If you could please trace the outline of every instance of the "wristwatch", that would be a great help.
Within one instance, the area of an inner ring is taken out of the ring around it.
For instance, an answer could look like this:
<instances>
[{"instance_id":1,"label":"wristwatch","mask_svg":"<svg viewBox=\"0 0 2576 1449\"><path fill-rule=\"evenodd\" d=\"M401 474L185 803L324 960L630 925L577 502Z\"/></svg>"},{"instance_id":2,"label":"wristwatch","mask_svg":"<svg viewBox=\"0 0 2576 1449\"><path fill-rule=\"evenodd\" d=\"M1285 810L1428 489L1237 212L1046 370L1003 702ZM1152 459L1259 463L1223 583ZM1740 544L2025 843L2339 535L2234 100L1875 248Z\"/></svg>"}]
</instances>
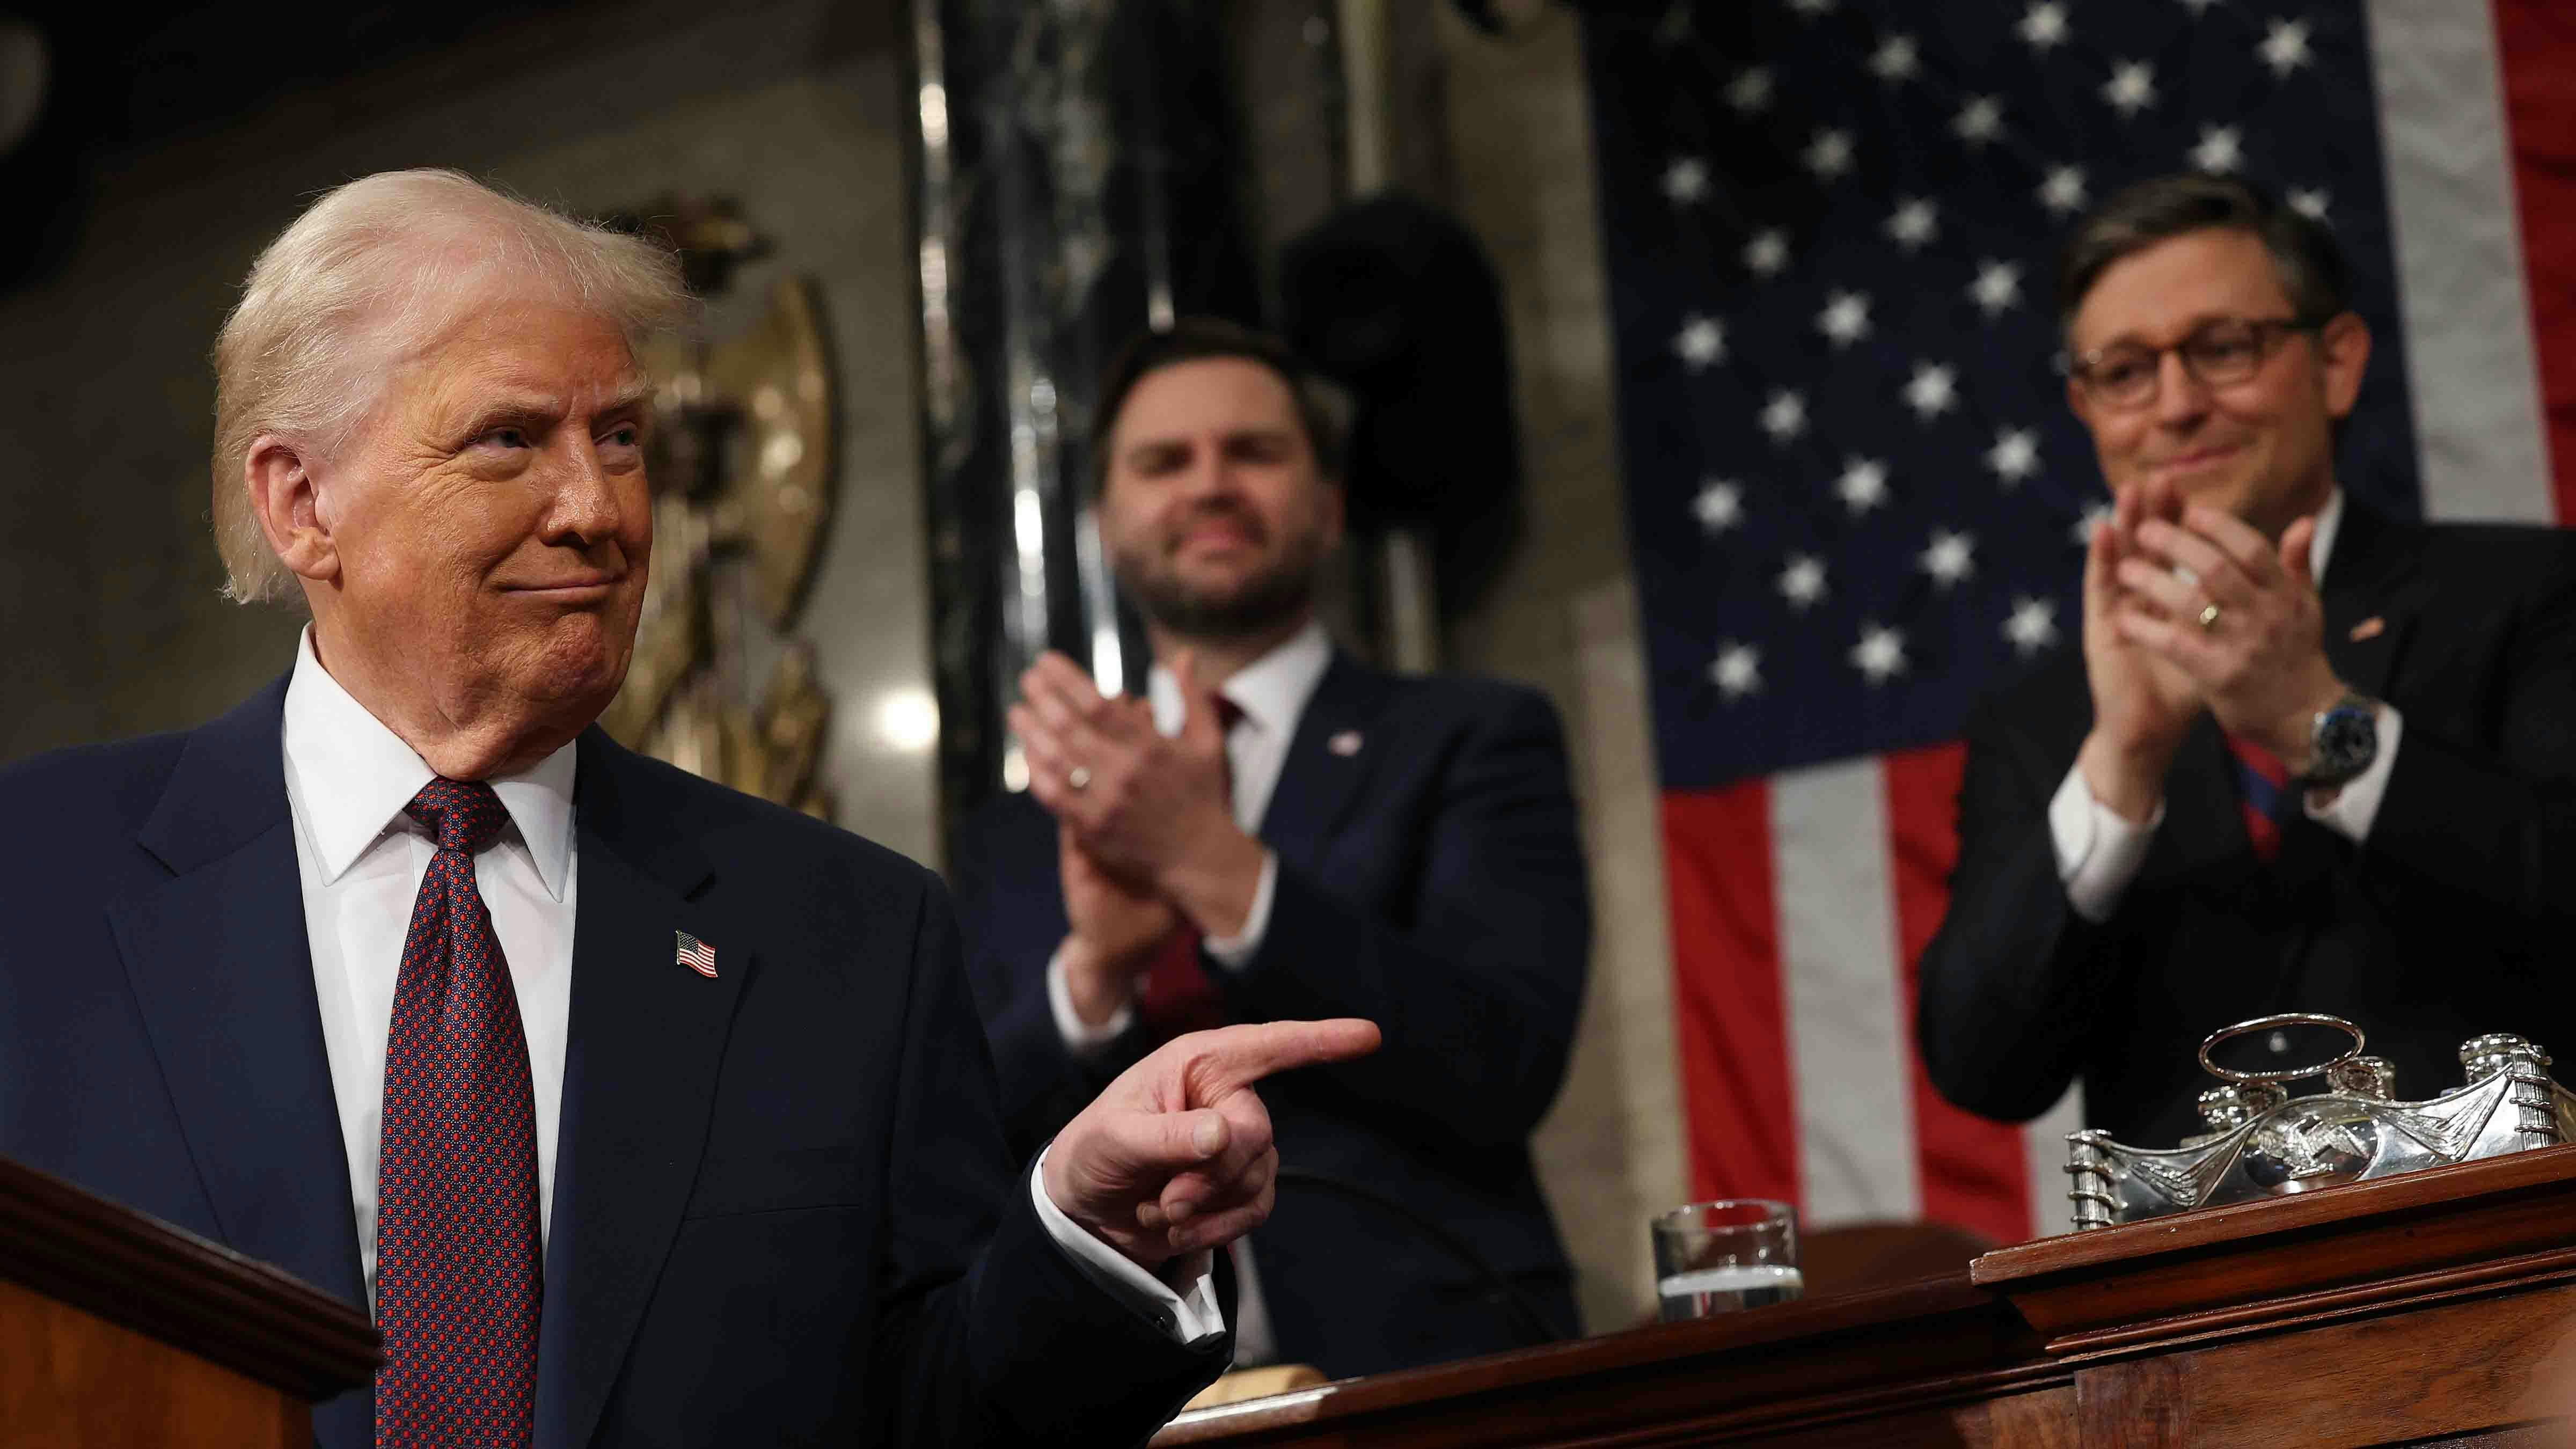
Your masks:
<instances>
[{"instance_id":1,"label":"wristwatch","mask_svg":"<svg viewBox=\"0 0 2576 1449\"><path fill-rule=\"evenodd\" d=\"M2310 789L2332 789L2347 783L2367 770L2377 755L2376 701L2349 690L2329 708L2314 714L2308 763L2299 783Z\"/></svg>"}]
</instances>

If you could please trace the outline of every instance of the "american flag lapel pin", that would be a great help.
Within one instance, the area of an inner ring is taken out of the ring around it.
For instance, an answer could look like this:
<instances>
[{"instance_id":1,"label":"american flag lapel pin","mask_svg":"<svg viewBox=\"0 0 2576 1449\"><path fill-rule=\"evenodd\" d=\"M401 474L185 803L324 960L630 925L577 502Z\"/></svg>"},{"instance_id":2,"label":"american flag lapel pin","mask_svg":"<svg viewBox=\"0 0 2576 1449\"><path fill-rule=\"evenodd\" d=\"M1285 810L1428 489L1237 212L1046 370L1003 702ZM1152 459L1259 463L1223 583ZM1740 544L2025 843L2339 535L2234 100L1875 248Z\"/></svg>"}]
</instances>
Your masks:
<instances>
[{"instance_id":1,"label":"american flag lapel pin","mask_svg":"<svg viewBox=\"0 0 2576 1449\"><path fill-rule=\"evenodd\" d=\"M2349 631L2349 637L2352 642L2361 642L2376 637L2386 630L2384 616L2375 615L2356 624Z\"/></svg>"},{"instance_id":2,"label":"american flag lapel pin","mask_svg":"<svg viewBox=\"0 0 2576 1449\"><path fill-rule=\"evenodd\" d=\"M1355 730L1344 730L1330 737L1327 744L1328 750L1338 757L1348 758L1356 755L1362 747L1363 738L1360 732Z\"/></svg>"},{"instance_id":3,"label":"american flag lapel pin","mask_svg":"<svg viewBox=\"0 0 2576 1449\"><path fill-rule=\"evenodd\" d=\"M714 949L687 931L677 931L676 936L677 962L710 979L717 978Z\"/></svg>"}]
</instances>

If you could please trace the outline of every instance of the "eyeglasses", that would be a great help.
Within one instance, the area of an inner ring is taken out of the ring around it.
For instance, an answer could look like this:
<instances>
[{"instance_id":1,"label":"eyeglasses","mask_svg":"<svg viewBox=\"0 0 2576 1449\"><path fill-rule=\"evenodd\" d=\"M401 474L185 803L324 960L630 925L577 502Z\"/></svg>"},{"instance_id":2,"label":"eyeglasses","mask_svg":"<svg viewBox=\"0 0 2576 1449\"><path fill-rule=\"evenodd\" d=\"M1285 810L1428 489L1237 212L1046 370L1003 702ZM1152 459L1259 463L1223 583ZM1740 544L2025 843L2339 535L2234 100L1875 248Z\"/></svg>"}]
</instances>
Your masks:
<instances>
[{"instance_id":1,"label":"eyeglasses","mask_svg":"<svg viewBox=\"0 0 2576 1449\"><path fill-rule=\"evenodd\" d=\"M2296 318L2222 319L2206 323L2177 343L2160 348L2125 342L2060 360L2061 368L2096 400L2115 409L2134 409L2151 404L2159 390L2164 354L2178 354L2190 376L2203 387L2223 387L2245 382L2257 374L2281 341L2293 333L2318 331L2323 324Z\"/></svg>"}]
</instances>

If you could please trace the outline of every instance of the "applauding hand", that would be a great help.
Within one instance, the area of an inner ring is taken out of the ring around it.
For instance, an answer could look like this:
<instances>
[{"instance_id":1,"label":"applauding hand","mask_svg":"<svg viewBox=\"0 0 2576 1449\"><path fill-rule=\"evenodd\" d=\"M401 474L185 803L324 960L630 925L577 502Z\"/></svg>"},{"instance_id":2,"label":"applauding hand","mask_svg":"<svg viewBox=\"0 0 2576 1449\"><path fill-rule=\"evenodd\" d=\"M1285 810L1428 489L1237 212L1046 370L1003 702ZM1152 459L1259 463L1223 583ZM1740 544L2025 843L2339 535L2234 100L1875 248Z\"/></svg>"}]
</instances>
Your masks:
<instances>
[{"instance_id":1,"label":"applauding hand","mask_svg":"<svg viewBox=\"0 0 2576 1449\"><path fill-rule=\"evenodd\" d=\"M2119 635L2185 675L2225 731L2261 743L2297 774L2305 767L2314 715L2331 707L2346 691L2323 652L2323 610L2309 563L2315 520L2306 517L2289 524L2277 546L2249 524L2224 512L2194 505L2171 521L2149 516L2136 529L2136 555L2121 562L2118 578L2128 592L2115 617Z\"/></svg>"}]
</instances>

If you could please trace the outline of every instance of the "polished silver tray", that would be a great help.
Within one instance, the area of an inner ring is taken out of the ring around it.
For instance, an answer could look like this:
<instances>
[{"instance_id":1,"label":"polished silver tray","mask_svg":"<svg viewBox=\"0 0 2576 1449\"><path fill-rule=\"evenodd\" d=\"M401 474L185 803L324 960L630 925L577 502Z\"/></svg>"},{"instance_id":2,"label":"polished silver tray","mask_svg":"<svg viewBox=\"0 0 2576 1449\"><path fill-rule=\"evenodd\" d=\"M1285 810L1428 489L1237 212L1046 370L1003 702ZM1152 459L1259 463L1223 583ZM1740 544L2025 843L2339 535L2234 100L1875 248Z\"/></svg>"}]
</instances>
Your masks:
<instances>
[{"instance_id":1,"label":"polished silver tray","mask_svg":"<svg viewBox=\"0 0 2576 1449\"><path fill-rule=\"evenodd\" d=\"M2069 1134L2069 1193L2078 1230L2141 1221L2202 1208L2279 1196L2576 1141L2576 1096L2555 1081L2540 1045L2510 1033L2475 1037L2459 1048L2466 1085L2426 1101L2396 1101L2394 1071L2386 1060L2364 1055L2364 1033L2353 1022L2317 1013L2290 1013L2243 1022L2214 1033L2200 1045L2199 1063L2221 1082L2199 1096L2200 1113L2210 1130L2163 1151L2126 1145L2095 1129ZM2291 1027L2324 1027L2350 1034L2352 1046L2326 1063L2251 1072L2219 1065L2211 1053L2231 1040L2260 1033L2278 1034ZM2322 1075L2327 1091L2291 1099L2286 1083Z\"/></svg>"}]
</instances>

